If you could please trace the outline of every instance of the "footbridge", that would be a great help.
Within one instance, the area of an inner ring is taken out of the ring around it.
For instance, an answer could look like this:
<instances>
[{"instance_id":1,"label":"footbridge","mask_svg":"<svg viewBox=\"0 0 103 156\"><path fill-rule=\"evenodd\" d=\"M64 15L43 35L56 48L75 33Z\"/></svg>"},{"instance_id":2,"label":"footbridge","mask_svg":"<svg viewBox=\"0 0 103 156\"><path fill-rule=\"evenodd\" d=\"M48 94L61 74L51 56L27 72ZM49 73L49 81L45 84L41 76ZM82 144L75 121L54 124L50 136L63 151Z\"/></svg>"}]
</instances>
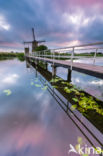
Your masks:
<instances>
[{"instance_id":1,"label":"footbridge","mask_svg":"<svg viewBox=\"0 0 103 156\"><path fill-rule=\"evenodd\" d=\"M100 78L103 78L103 63L100 67L100 65L96 65L96 62L97 60L102 58L103 60L103 42L95 42L97 43L93 43L76 46L67 47L63 48L53 49L41 51L30 53L28 48L25 49L25 57L31 59L33 62L34 60L37 65L38 61L42 61L46 63L51 63L52 65L52 72L55 77L56 73L56 69L58 66L62 66L68 68L68 71L71 73L72 70L78 71L86 74Z\"/></svg>"}]
</instances>

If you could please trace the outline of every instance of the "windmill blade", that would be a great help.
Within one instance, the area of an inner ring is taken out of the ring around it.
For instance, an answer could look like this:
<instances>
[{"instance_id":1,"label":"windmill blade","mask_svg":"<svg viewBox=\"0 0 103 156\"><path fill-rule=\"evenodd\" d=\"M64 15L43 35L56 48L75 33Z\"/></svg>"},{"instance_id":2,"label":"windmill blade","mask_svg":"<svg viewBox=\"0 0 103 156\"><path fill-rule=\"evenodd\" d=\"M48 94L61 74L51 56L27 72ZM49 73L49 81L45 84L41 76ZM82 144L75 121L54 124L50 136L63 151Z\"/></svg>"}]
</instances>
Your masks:
<instances>
[{"instance_id":1,"label":"windmill blade","mask_svg":"<svg viewBox=\"0 0 103 156\"><path fill-rule=\"evenodd\" d=\"M32 43L32 41L28 41L26 42L22 42L25 44Z\"/></svg>"},{"instance_id":2,"label":"windmill blade","mask_svg":"<svg viewBox=\"0 0 103 156\"><path fill-rule=\"evenodd\" d=\"M35 41L35 37L34 28L32 28L33 38L34 42Z\"/></svg>"},{"instance_id":3,"label":"windmill blade","mask_svg":"<svg viewBox=\"0 0 103 156\"><path fill-rule=\"evenodd\" d=\"M37 41L38 43L47 42L44 40L40 40L42 41Z\"/></svg>"}]
</instances>

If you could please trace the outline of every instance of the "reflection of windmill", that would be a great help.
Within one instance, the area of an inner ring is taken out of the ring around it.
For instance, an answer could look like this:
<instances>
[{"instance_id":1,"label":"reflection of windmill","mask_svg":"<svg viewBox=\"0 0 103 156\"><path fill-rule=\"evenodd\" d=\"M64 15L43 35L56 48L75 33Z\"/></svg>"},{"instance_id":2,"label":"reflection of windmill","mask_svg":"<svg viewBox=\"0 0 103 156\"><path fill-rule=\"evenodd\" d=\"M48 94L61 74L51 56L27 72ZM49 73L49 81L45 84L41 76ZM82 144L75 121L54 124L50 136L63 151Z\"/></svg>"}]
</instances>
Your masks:
<instances>
[{"instance_id":1,"label":"reflection of windmill","mask_svg":"<svg viewBox=\"0 0 103 156\"><path fill-rule=\"evenodd\" d=\"M35 48L38 47L38 43L46 42L43 40L41 41L37 41L35 38L34 28L32 28L33 37L33 41L28 41L23 43L26 44L32 44L32 52L35 51Z\"/></svg>"}]
</instances>

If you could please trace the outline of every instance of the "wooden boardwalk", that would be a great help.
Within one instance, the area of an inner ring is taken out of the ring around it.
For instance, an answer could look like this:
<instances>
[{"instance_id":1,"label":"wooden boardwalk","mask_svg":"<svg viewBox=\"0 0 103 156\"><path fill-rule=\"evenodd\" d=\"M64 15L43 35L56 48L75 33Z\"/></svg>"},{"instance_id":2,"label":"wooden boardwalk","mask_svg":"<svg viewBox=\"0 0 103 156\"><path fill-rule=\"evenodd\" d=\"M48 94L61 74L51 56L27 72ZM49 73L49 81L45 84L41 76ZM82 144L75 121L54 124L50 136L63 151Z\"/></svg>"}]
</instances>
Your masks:
<instances>
[{"instance_id":1,"label":"wooden boardwalk","mask_svg":"<svg viewBox=\"0 0 103 156\"><path fill-rule=\"evenodd\" d=\"M83 73L93 76L103 79L103 66L91 65L92 64L77 63L73 63L71 61L61 60L50 59L46 58L39 57L29 56L25 56L31 58L32 59L39 60L53 64L56 66L62 66L68 68L70 68L71 67L71 63L72 65L72 69L80 72Z\"/></svg>"}]
</instances>

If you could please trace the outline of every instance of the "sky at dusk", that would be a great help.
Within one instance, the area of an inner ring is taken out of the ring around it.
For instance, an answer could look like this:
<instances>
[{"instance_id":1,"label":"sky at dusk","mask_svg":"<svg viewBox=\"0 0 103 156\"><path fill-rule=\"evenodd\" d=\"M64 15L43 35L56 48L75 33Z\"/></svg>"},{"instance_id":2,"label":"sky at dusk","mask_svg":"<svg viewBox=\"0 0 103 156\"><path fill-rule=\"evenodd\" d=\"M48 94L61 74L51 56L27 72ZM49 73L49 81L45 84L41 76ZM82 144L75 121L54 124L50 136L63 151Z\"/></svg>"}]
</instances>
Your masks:
<instances>
[{"instance_id":1,"label":"sky at dusk","mask_svg":"<svg viewBox=\"0 0 103 156\"><path fill-rule=\"evenodd\" d=\"M36 39L39 40L44 40L44 39L48 42L44 43L50 48L54 48L66 46L77 45L82 43L86 43L99 41L103 41L103 1L101 0L0 0L0 51L12 51L10 50L22 51L24 46L22 41L31 41L32 39L32 33L31 28L34 27L35 29Z\"/></svg>"}]
</instances>

